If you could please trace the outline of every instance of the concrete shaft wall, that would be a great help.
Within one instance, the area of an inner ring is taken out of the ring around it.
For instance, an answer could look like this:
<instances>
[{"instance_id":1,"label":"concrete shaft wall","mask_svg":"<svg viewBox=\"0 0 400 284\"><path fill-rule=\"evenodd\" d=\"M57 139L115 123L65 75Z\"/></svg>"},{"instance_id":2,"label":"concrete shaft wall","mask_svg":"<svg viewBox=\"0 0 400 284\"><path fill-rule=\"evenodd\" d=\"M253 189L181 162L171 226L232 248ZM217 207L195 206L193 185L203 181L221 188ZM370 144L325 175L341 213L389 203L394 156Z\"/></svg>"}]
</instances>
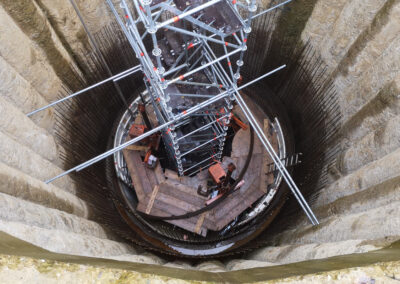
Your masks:
<instances>
[{"instance_id":1,"label":"concrete shaft wall","mask_svg":"<svg viewBox=\"0 0 400 284\"><path fill-rule=\"evenodd\" d=\"M294 223L295 227L269 239L271 246L260 249L240 259L224 262L204 262L192 268L213 271L223 271L260 266L268 266L336 255L368 251L382 247L400 236L400 163L400 0L351 0L347 1L307 0L291 3L292 17L287 21L281 21L281 31L291 33L293 39L305 42L309 40L325 61L339 93L341 108L344 118L340 138L342 151L337 164L332 169L333 182L322 191L313 207L321 222L319 227L312 229L304 217ZM99 224L89 220L91 210L88 204L75 195L77 186L71 178L65 177L48 186L43 181L61 172L64 167L59 157L63 150L56 142L53 131L55 112L50 109L28 118L25 114L54 100L63 87L66 78L71 77L71 66L78 69L84 60L83 50L89 46L84 30L68 1L55 0L1 0L0 5L0 126L0 230L41 247L60 253L114 258L184 267L189 267L184 263L169 263L122 242ZM95 32L111 21L103 0L76 1L91 31ZM260 5L267 6L271 1L263 1Z\"/></svg>"}]
</instances>

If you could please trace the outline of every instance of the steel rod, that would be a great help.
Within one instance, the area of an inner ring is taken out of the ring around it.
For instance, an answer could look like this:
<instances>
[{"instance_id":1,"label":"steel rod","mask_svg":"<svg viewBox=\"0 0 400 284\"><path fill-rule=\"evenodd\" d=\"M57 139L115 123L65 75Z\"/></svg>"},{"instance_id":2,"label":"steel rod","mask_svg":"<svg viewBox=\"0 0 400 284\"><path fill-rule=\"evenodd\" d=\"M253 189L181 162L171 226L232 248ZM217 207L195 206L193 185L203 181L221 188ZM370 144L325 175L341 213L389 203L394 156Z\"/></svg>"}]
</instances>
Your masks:
<instances>
[{"instance_id":1,"label":"steel rod","mask_svg":"<svg viewBox=\"0 0 400 284\"><path fill-rule=\"evenodd\" d=\"M201 5L186 12L184 12L176 16L161 23L157 24L156 28L159 29L173 23L185 18L186 17L198 12L215 4L222 1L223 0L211 0L213 1L209 1Z\"/></svg>"},{"instance_id":2,"label":"steel rod","mask_svg":"<svg viewBox=\"0 0 400 284\"><path fill-rule=\"evenodd\" d=\"M294 0L288 0L286 1L281 3L274 6L259 13L251 17L251 19L254 19L267 13L273 10L289 3L293 1Z\"/></svg>"},{"instance_id":3,"label":"steel rod","mask_svg":"<svg viewBox=\"0 0 400 284\"><path fill-rule=\"evenodd\" d=\"M216 102L217 101L226 97L231 94L226 91L220 94L189 109L184 113L179 114L175 119L167 122L139 136L103 153L89 160L66 171L46 181L45 183L49 183L57 179L69 174L73 172L82 170L98 162L119 151L120 151L128 146L138 142L149 136L162 130L166 128L177 121L179 121L187 117L201 109ZM282 69L282 66L281 66L246 84L236 89L239 90L238 91L256 82L262 78L264 78Z\"/></svg>"},{"instance_id":4,"label":"steel rod","mask_svg":"<svg viewBox=\"0 0 400 284\"><path fill-rule=\"evenodd\" d=\"M48 105L42 107L27 114L27 116L30 116L36 113L44 110L57 104L67 100L81 94L86 92L101 85L114 80L126 77L126 76L131 75L136 72L142 69L140 65L137 66L133 67L109 78L99 82L86 88L79 91L61 99L53 102Z\"/></svg>"},{"instance_id":5,"label":"steel rod","mask_svg":"<svg viewBox=\"0 0 400 284\"><path fill-rule=\"evenodd\" d=\"M220 136L214 137L214 138L207 141L192 149L182 154L181 153L181 157L185 156L193 152L198 149L202 148L203 146L208 145L208 144L213 142L222 137L224 136L222 135L218 135Z\"/></svg>"},{"instance_id":6,"label":"steel rod","mask_svg":"<svg viewBox=\"0 0 400 284\"><path fill-rule=\"evenodd\" d=\"M215 64L215 63L220 61L241 51L242 50L238 49L218 58L199 67L180 76L168 81L168 85L171 84L175 83L175 82L187 77L210 66L211 65Z\"/></svg>"},{"instance_id":7,"label":"steel rod","mask_svg":"<svg viewBox=\"0 0 400 284\"><path fill-rule=\"evenodd\" d=\"M192 85L196 86L213 87L219 88L223 87L223 86L216 84L212 84L196 82L184 81L176 81L175 84Z\"/></svg>"},{"instance_id":8,"label":"steel rod","mask_svg":"<svg viewBox=\"0 0 400 284\"><path fill-rule=\"evenodd\" d=\"M209 123L199 128L198 128L195 130L183 136L178 138L177 140L179 141L193 134L203 130L206 129L216 122L218 121L214 120ZM222 117L225 118L229 116L227 116Z\"/></svg>"},{"instance_id":9,"label":"steel rod","mask_svg":"<svg viewBox=\"0 0 400 284\"><path fill-rule=\"evenodd\" d=\"M194 176L194 174L198 173L196 172L201 172L202 170L202 168L197 169L195 172L194 172L189 175L190 177ZM218 161L214 161L212 162L207 166L210 166L214 164L218 163Z\"/></svg>"},{"instance_id":10,"label":"steel rod","mask_svg":"<svg viewBox=\"0 0 400 284\"><path fill-rule=\"evenodd\" d=\"M109 76L113 76L112 72L108 64L100 50L97 44L89 30L84 20L78 7L75 2L75 0L69 0L75 11L87 35L89 39L89 41L93 47L96 53L99 57L105 68ZM118 95L132 117L134 115L133 114L129 108L129 106L126 100L120 87L117 82L113 82L113 83Z\"/></svg>"},{"instance_id":11,"label":"steel rod","mask_svg":"<svg viewBox=\"0 0 400 284\"><path fill-rule=\"evenodd\" d=\"M232 84L235 92L234 97L236 101L240 107L262 143L275 164L277 164L279 171L291 190L293 194L302 208L305 213L313 225L318 225L319 223L317 219L295 183L285 167L284 166L269 142L261 128L241 96L239 92L240 88L245 87L247 84L244 85L239 88ZM230 80L228 75L223 68L219 61L217 64L228 81ZM205 45L210 51L215 59L216 57L212 50L206 42ZM261 77L256 79L257 81L261 79L262 75ZM285 65L278 68L284 67Z\"/></svg>"},{"instance_id":12,"label":"steel rod","mask_svg":"<svg viewBox=\"0 0 400 284\"><path fill-rule=\"evenodd\" d=\"M241 48L239 47L241 46L215 39L211 36L206 36L198 33L192 32L182 29L172 26L168 25L167 28L174 31L184 34L192 36L198 38L200 38L223 45L223 46L227 46L235 48Z\"/></svg>"},{"instance_id":13,"label":"steel rod","mask_svg":"<svg viewBox=\"0 0 400 284\"><path fill-rule=\"evenodd\" d=\"M212 33L216 34L220 36L223 36L224 34L218 30L212 27L211 26L211 25L214 21L208 24L202 23L204 22L199 21L200 15L197 19L193 18L194 17L188 16L186 17L184 23L186 23L186 21L190 22L194 25L204 29ZM181 12L181 11L175 8L164 3L161 3L162 7L167 10L175 14L175 15L179 15Z\"/></svg>"},{"instance_id":14,"label":"steel rod","mask_svg":"<svg viewBox=\"0 0 400 284\"><path fill-rule=\"evenodd\" d=\"M178 93L168 93L168 95L177 96L187 97L200 98L210 98L214 96L210 95L196 94L192 94Z\"/></svg>"},{"instance_id":15,"label":"steel rod","mask_svg":"<svg viewBox=\"0 0 400 284\"><path fill-rule=\"evenodd\" d=\"M192 166L184 170L184 172L186 172L196 167L209 160L215 157L213 156L215 155L211 156L205 159L200 162L199 162Z\"/></svg>"}]
</instances>

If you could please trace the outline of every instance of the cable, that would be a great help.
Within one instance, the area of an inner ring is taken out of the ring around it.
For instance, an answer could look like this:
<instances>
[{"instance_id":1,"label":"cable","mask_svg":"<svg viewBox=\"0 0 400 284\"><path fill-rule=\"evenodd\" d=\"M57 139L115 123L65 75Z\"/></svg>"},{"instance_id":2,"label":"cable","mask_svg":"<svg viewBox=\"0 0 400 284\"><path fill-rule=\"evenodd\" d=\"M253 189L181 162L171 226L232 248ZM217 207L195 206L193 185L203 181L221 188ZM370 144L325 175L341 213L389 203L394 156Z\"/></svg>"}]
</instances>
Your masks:
<instances>
[{"instance_id":1,"label":"cable","mask_svg":"<svg viewBox=\"0 0 400 284\"><path fill-rule=\"evenodd\" d=\"M200 214L208 211L214 208L227 198L228 196L234 192L234 189L237 185L243 178L247 170L251 160L253 152L254 144L254 131L252 127L250 127L250 145L248 155L245 164L236 180L230 187L226 194L221 197L212 203L198 210L191 212L186 213L182 215L173 216L156 216L137 211L142 217L152 220L177 220L190 218L196 216Z\"/></svg>"}]
</instances>

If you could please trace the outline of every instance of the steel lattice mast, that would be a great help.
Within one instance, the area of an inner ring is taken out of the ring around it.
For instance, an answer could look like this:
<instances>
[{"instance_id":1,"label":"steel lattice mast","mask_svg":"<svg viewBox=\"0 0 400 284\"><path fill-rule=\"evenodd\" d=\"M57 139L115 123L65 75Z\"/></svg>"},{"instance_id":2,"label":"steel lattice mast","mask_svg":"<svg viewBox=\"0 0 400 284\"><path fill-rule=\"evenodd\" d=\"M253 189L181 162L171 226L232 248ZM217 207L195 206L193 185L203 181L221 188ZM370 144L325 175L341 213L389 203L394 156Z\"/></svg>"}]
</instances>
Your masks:
<instances>
[{"instance_id":1,"label":"steel lattice mast","mask_svg":"<svg viewBox=\"0 0 400 284\"><path fill-rule=\"evenodd\" d=\"M240 77L240 68L243 64L243 55L246 48L247 35L251 30L251 18L256 10L255 1L250 1L246 7L248 16L247 20L242 20L238 10L240 3L219 0L207 1L130 1L135 10L129 10L127 1L121 0L122 18L111 1L107 1L111 9L139 59L145 77L144 80L159 123L163 124L169 121L175 121L162 134L170 156L176 164L177 171L181 175L204 168L221 159L234 100L234 90L230 85L237 85L237 81ZM190 116L201 116L206 125L188 132L183 130L187 123L191 123L191 119L179 120L178 116L200 102L223 92L227 92L226 96L207 109L200 109ZM229 83L223 76L217 64L226 62L229 70ZM217 58L208 43L221 46L224 53ZM165 20L158 22L166 13L174 14ZM239 55L234 65L231 61L234 55ZM182 85L184 85L189 92L182 92ZM186 105L179 98L184 98ZM199 138L198 132L204 133ZM146 45L145 40L152 43ZM137 18L132 17L135 12Z\"/></svg>"},{"instance_id":2,"label":"steel lattice mast","mask_svg":"<svg viewBox=\"0 0 400 284\"><path fill-rule=\"evenodd\" d=\"M238 81L244 53L247 48L247 36L251 31L251 20L291 1L289 0L255 15L257 9L255 0L238 1L214 0L210 1L198 0L170 0L166 1L154 0L121 0L118 10L111 0L106 1L139 60L141 64L28 114L28 116L85 92L107 82L116 81L142 70L147 91L147 99L153 105L159 125L141 135L118 146L47 181L47 183L75 171L79 171L157 132L161 132L171 160L175 162L178 174L195 173L197 168L204 168L221 159L234 101L239 106L285 181L313 225L318 225L318 221L282 162L276 153L239 92L244 88L284 68L283 65L248 83L238 87ZM207 122L202 126L189 132L184 130L185 125L190 124L197 115ZM195 135L203 131L210 132L204 136Z\"/></svg>"}]
</instances>

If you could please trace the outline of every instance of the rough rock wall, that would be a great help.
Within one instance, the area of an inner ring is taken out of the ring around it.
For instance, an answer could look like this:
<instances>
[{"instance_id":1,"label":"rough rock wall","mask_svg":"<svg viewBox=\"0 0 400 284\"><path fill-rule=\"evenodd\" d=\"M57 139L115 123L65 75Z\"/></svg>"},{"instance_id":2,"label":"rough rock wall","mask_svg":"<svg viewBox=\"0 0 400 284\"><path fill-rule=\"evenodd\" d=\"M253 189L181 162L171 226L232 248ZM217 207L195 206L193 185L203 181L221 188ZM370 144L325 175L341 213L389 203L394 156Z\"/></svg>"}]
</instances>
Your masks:
<instances>
[{"instance_id":1,"label":"rough rock wall","mask_svg":"<svg viewBox=\"0 0 400 284\"><path fill-rule=\"evenodd\" d=\"M312 206L321 220L319 228L311 228L303 217L295 223L298 227L266 240L270 245L238 260L224 262L205 262L193 268L212 271L220 271L270 265L365 251L382 247L400 235L400 212L396 209L400 203L399 125L400 61L400 0L363 1L359 0L341 1L309 0L296 1L288 6L288 18L279 20L276 33L288 33L293 42L310 40L326 62L340 94L342 111L344 116L341 138L342 153L338 163L332 171L336 180L322 191ZM51 108L28 119L24 114L52 101L72 77L72 68L79 71L89 44L83 28L68 1L32 0L1 1L0 6L0 159L1 193L0 226L3 231L53 251L76 254L106 256L137 253L135 249L124 244L100 225L87 219L92 211L87 203L74 195L76 190L74 181L67 177L50 186L42 182L60 172L63 166L59 157L63 150L57 143L53 134L54 112ZM83 1L77 3L91 31L95 32L111 21L103 0ZM169 266L188 267L185 263L168 263ZM162 262L156 258L148 258L149 262ZM262 5L269 5L271 1L262 1ZM290 45L283 47L290 50Z\"/></svg>"},{"instance_id":2,"label":"rough rock wall","mask_svg":"<svg viewBox=\"0 0 400 284\"><path fill-rule=\"evenodd\" d=\"M361 250L370 244L379 246L400 238L400 212L398 211L400 190L399 184L400 172L399 161L400 141L399 137L400 69L399 50L400 30L400 1L329 1L321 0L316 2L311 15L301 35L303 42L310 40L327 64L340 96L340 101L343 118L340 138L341 152L336 166L332 168L332 175L336 180L321 191L312 207L322 224L316 228L311 228L304 217L292 223L291 227L266 241L273 245L253 253L245 258L272 262L289 260L297 260L320 257L320 251L325 255L346 253L348 249L355 251Z\"/></svg>"},{"instance_id":3,"label":"rough rock wall","mask_svg":"<svg viewBox=\"0 0 400 284\"><path fill-rule=\"evenodd\" d=\"M135 253L135 249L118 241L116 237L99 224L88 220L92 213L92 208L83 200L76 196L76 183L69 176L47 186L43 181L63 172L63 163L60 157L63 151L54 134L55 110L49 109L28 118L25 114L49 103L57 98L58 94L68 87L67 83L74 78L73 71L79 71L79 63L70 46L77 48L74 42L88 41L78 32L82 27L77 28L78 35L71 37L71 43L67 46L65 38L59 38L59 32L50 20L49 12L42 8L43 3L32 1L0 1L0 8L0 96L0 157L1 193L2 205L0 210L1 230L50 250L90 256L101 255L105 256ZM65 1L51 2L53 10L63 6L67 9L61 16L67 19L71 13L69 4ZM98 10L96 3L80 5L92 10L92 14ZM75 17L72 21L79 25Z\"/></svg>"}]
</instances>

